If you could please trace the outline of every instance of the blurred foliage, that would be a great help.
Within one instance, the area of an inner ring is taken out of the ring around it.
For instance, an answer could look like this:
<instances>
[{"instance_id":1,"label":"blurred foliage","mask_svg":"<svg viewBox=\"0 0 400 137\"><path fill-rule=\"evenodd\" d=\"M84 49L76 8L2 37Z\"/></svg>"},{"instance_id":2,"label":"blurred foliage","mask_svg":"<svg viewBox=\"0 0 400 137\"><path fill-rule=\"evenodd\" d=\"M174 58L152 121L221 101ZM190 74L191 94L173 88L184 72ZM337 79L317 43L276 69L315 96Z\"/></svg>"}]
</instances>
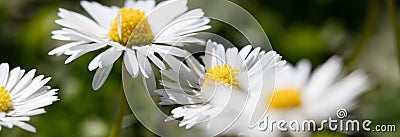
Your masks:
<instances>
[{"instance_id":1,"label":"blurred foliage","mask_svg":"<svg viewBox=\"0 0 400 137\"><path fill-rule=\"evenodd\" d=\"M364 31L370 6L368 1L362 0L343 1L327 0L282 0L278 1L266 0L258 0L246 1L232 0L247 10L257 19L267 33L273 48L292 64L306 57L316 66L323 62L332 55L339 55L344 57L345 61L352 56L365 32L372 34L364 43L359 55L352 64L346 64L349 71L355 68L350 66L360 67L369 74L374 83L374 88L361 97L357 109L351 113L360 119L371 119L377 124L394 124L400 127L400 90L399 86L400 78L396 49L392 26L383 2L378 2L377 24L372 26L371 31ZM26 69L37 68L39 74L53 77L49 84L60 89L59 94L60 101L46 108L47 113L42 115L32 117L30 123L37 128L38 133L34 134L15 128L11 129L3 128L0 135L9 137L18 136L68 137L73 136L106 136L111 128L118 106L120 97L122 93L121 74L121 61L115 64L112 72L105 85L98 91L92 91L91 82L94 72L88 71L87 66L97 53L90 53L67 65L63 64L67 56L53 57L48 56L47 52L64 43L50 39L51 31L61 27L53 23L57 16L57 9L61 7L87 15L79 5L80 0L0 0L0 44L2 48L0 52L0 61L10 63L12 67L20 66ZM155 136L138 122L133 115L128 115L124 120L122 136ZM246 40L236 34L232 34L233 29L227 28L222 25L214 25L211 31L227 38L235 44L240 45L246 44ZM351 136L399 136L397 132L392 133L384 132L377 133L371 132L362 132ZM349 136L344 134L326 131L315 133L314 137L332 136L336 137ZM122 5L124 1L101 0L100 3L107 5ZM400 1L396 3L398 10ZM170 110L170 108L161 108L165 110ZM126 114L132 114L128 110Z\"/></svg>"}]
</instances>

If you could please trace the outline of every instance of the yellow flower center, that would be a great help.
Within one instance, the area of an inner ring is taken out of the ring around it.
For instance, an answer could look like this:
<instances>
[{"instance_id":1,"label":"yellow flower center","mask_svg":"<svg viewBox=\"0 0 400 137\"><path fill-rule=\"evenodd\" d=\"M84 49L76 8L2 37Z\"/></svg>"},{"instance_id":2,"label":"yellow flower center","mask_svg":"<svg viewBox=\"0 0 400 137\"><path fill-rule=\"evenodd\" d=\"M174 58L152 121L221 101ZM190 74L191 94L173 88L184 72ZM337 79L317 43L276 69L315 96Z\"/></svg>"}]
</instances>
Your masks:
<instances>
[{"instance_id":1,"label":"yellow flower center","mask_svg":"<svg viewBox=\"0 0 400 137\"><path fill-rule=\"evenodd\" d=\"M10 95L8 91L8 90L5 89L4 86L1 86L0 89L0 112L7 112L9 109L10 111L10 109L12 105L12 101L10 97Z\"/></svg>"},{"instance_id":2,"label":"yellow flower center","mask_svg":"<svg viewBox=\"0 0 400 137\"><path fill-rule=\"evenodd\" d=\"M301 102L300 91L294 89L288 88L286 89L284 89L276 91L275 92L270 94L267 98L268 103L270 103L270 107L276 109L290 108L297 107L301 105Z\"/></svg>"},{"instance_id":3,"label":"yellow flower center","mask_svg":"<svg viewBox=\"0 0 400 137\"><path fill-rule=\"evenodd\" d=\"M207 83L211 81L212 80L220 82L223 82L230 85L231 86L238 87L238 84L236 80L236 74L237 74L239 70L237 68L233 68L230 66L226 64L222 66L221 65L217 65L217 66L211 69L207 70L205 77L204 83Z\"/></svg>"},{"instance_id":4,"label":"yellow flower center","mask_svg":"<svg viewBox=\"0 0 400 137\"><path fill-rule=\"evenodd\" d=\"M111 25L111 29L109 30L109 34L108 34L111 40L121 43L123 45L134 45L136 46L147 45L151 43L154 37L150 26L147 20L146 15L145 13L139 10L131 9L121 8L118 13L116 17L112 22ZM119 22L118 21L120 17L120 22L121 28L119 28L118 27ZM119 29L120 29L121 32L119 34Z\"/></svg>"}]
</instances>

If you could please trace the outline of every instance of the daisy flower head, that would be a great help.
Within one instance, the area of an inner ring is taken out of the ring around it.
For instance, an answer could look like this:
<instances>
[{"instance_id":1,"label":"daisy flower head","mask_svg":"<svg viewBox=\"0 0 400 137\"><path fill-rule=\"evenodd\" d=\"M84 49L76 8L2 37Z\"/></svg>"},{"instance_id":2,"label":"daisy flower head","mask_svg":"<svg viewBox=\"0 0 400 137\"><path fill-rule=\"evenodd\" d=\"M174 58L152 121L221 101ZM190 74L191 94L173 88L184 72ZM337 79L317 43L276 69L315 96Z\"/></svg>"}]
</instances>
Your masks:
<instances>
[{"instance_id":1,"label":"daisy flower head","mask_svg":"<svg viewBox=\"0 0 400 137\"><path fill-rule=\"evenodd\" d=\"M276 81L266 81L263 86L268 88L263 88L260 98L253 106L257 106L256 108L255 115L262 113L267 114L259 120L259 126L264 123L267 117L269 121L274 120L283 120L287 122L294 120L298 121L309 120L321 121L335 115L339 109L350 109L354 108L356 97L365 92L369 87L369 81L366 74L359 70L355 71L341 79L338 78L342 68L342 60L338 57L334 56L317 68L311 74L311 64L306 60L302 60L295 66L288 65L281 71L277 71ZM288 132L291 133L308 134L308 132ZM263 73L265 78L272 73ZM261 129L256 127L252 130L259 130ZM273 133L277 130L275 126ZM275 85L271 89L271 85ZM272 130L270 126L268 130Z\"/></svg>"},{"instance_id":2,"label":"daisy flower head","mask_svg":"<svg viewBox=\"0 0 400 137\"><path fill-rule=\"evenodd\" d=\"M16 126L28 131L32 132L36 132L36 128L24 122L30 121L30 116L38 115L45 113L44 107L50 105L54 102L58 100L58 97L56 96L58 89L53 89L49 86L44 85L52 78L45 78L41 75L35 77L36 70L34 69L25 74L25 70L18 67L14 68L10 72L8 63L2 63L0 66L0 131L2 126L10 128Z\"/></svg>"},{"instance_id":3,"label":"daisy flower head","mask_svg":"<svg viewBox=\"0 0 400 137\"><path fill-rule=\"evenodd\" d=\"M56 20L56 23L64 27L63 28L52 32L52 38L58 40L69 42L68 43L50 51L48 55L60 55L64 54L69 56L65 62L66 64L87 53L93 51L106 49L91 61L88 67L90 71L97 69L92 84L94 90L99 89L105 82L116 60L123 56L123 61L127 70L132 77L136 77L140 73L147 78L152 76L152 70L150 65L150 61L156 65L159 69L165 69L165 65L157 55L158 53L162 58L164 54L168 54L179 57L183 57L189 54L185 51L172 45L182 46L186 43L199 42L203 42L193 37L196 33L211 28L207 24L211 21L204 16L204 12L200 9L195 9L188 11L187 0L169 0L161 2L156 5L155 0L140 1L126 0L124 7L110 6L104 6L95 2L82 1L81 5L92 18L87 17L75 12L60 8L58 15L61 19Z\"/></svg>"},{"instance_id":4,"label":"daisy flower head","mask_svg":"<svg viewBox=\"0 0 400 137\"><path fill-rule=\"evenodd\" d=\"M215 42L209 40L206 44L206 50L201 63L191 56L184 63L177 60L166 60L168 64L174 64L170 70L162 70L161 75L167 78L160 81L164 88L155 90L160 96L160 105L171 105L178 104L182 106L176 108L171 111L172 115L165 120L168 121L183 117L178 126L184 126L188 129L198 124L206 128L210 135L215 135L225 130L229 127L237 120L240 113L244 110L248 94L260 87L257 83L262 79L262 75L260 75L262 68L267 68L273 65L282 65L286 62L280 60L282 57L273 51L266 52L259 49L261 48L254 48L250 45L243 47L240 51L235 47L225 50L224 46ZM269 62L261 63L259 59L268 60Z\"/></svg>"}]
</instances>

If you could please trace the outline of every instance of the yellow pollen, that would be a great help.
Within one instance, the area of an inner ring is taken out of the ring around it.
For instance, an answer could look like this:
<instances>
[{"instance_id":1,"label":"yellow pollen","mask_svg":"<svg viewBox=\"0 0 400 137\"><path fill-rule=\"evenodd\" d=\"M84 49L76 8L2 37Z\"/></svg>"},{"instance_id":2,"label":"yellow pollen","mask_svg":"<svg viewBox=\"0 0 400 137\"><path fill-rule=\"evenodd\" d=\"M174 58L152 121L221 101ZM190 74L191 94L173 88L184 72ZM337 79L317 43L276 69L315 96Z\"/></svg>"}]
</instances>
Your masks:
<instances>
[{"instance_id":1,"label":"yellow pollen","mask_svg":"<svg viewBox=\"0 0 400 137\"><path fill-rule=\"evenodd\" d=\"M206 73L204 83L207 83L211 81L212 80L218 81L219 82L223 82L230 85L231 86L238 87L238 84L236 80L236 75L239 70L237 68L233 68L230 66L226 64L222 66L221 65L217 65L217 66L213 68L208 70Z\"/></svg>"},{"instance_id":2,"label":"yellow pollen","mask_svg":"<svg viewBox=\"0 0 400 137\"><path fill-rule=\"evenodd\" d=\"M8 90L3 87L5 86L1 86L0 89L0 112L5 112L9 111L12 105L12 101L9 94Z\"/></svg>"},{"instance_id":3,"label":"yellow pollen","mask_svg":"<svg viewBox=\"0 0 400 137\"><path fill-rule=\"evenodd\" d=\"M150 26L147 20L146 15L145 13L139 10L131 9L121 8L118 13L114 20L112 21L111 25L111 29L109 30L109 34L108 34L111 40L121 43L123 45L134 45L136 46L147 45L151 43L154 37ZM118 24L119 14L121 17L121 22L120 20L121 26L121 39L118 30Z\"/></svg>"},{"instance_id":4,"label":"yellow pollen","mask_svg":"<svg viewBox=\"0 0 400 137\"><path fill-rule=\"evenodd\" d=\"M301 105L300 91L290 88L286 88L288 89L284 89L276 91L273 93L272 93L266 98L268 102L266 103L270 103L270 107L276 109L290 108L297 107Z\"/></svg>"}]
</instances>

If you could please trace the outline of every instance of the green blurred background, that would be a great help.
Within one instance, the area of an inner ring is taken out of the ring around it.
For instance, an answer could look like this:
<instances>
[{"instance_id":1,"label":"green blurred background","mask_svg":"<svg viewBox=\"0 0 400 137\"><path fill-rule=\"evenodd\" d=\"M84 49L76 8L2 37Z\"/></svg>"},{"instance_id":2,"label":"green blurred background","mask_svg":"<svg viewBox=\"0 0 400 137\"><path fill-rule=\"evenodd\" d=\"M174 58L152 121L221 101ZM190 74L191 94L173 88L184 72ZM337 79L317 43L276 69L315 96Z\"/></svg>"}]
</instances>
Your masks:
<instances>
[{"instance_id":1,"label":"green blurred background","mask_svg":"<svg viewBox=\"0 0 400 137\"><path fill-rule=\"evenodd\" d=\"M339 55L343 57L346 65L345 73L360 67L366 71L376 85L359 99L359 107L350 114L360 119L370 119L379 124L393 124L400 128L400 74L394 30L385 1L375 0L306 0L258 0L246 1L232 0L237 4L248 10L259 22L270 39L273 49L277 50L289 63L294 63L303 58L309 59L315 67L323 62L332 55ZM57 9L61 7L87 15L80 6L80 0L0 0L0 62L7 62L13 67L21 66L22 68L29 69L37 68L37 73L53 77L49 85L60 89L59 94L60 101L46 108L47 113L42 115L34 116L29 123L37 128L38 133L34 134L17 128L9 129L4 127L0 133L0 136L10 137L17 136L67 137L74 136L106 136L111 129L117 110L122 89L120 61L116 63L110 76L104 86L98 91L91 90L91 81L94 74L87 69L87 65L99 52L94 52L79 58L68 65L64 65L64 61L68 56L52 57L47 55L48 51L64 43L51 39L51 31L60 28L54 21L57 17ZM132 115L125 119L121 136L155 136L138 122ZM214 22L214 27L210 31L218 34L238 45L244 45L248 43L239 35L232 34L232 30ZM331 136L343 137L348 136L389 136L393 137L400 136L400 133L376 132L362 132L350 135L325 131L313 134L318 137ZM105 5L123 5L123 0L100 0L99 2ZM396 1L396 11L400 11L399 6L400 1Z\"/></svg>"}]
</instances>

